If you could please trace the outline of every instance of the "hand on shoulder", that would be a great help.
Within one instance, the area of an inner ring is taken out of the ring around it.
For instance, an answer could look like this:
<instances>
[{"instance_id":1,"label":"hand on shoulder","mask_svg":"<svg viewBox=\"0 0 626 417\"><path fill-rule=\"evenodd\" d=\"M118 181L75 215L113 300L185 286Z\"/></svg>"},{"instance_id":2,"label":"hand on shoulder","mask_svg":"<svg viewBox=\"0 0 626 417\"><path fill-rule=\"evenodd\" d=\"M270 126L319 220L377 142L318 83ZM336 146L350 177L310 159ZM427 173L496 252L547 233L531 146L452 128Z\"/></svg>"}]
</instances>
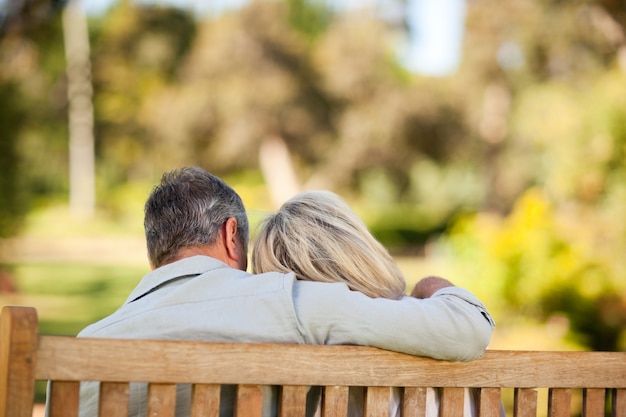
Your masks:
<instances>
[{"instance_id":1,"label":"hand on shoulder","mask_svg":"<svg viewBox=\"0 0 626 417\"><path fill-rule=\"evenodd\" d=\"M451 282L446 279L439 277L433 276L429 276L424 278L417 282L411 294L412 297L419 298L428 298L432 296L435 292L442 288L454 286Z\"/></svg>"}]
</instances>

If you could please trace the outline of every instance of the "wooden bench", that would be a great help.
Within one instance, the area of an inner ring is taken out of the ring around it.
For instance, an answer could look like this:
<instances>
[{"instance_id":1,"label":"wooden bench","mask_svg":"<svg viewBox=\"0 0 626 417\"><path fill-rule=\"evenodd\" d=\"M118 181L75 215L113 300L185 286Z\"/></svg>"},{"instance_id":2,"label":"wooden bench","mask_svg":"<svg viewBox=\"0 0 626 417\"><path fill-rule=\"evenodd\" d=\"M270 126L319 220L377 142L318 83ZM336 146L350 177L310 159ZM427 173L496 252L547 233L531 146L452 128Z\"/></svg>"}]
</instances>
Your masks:
<instances>
[{"instance_id":1,"label":"wooden bench","mask_svg":"<svg viewBox=\"0 0 626 417\"><path fill-rule=\"evenodd\" d=\"M509 414L519 417L542 415L561 417L581 414L586 417L626 417L626 352L579 352L487 351L480 360L467 363L456 363L411 356L368 347L346 346L326 346L97 339L84 339L62 336L39 335L36 310L29 307L4 307L2 311L0 336L0 417L30 417L33 409L35 380L52 381L50 391L51 417L72 417L77 415L80 381L100 380L100 416L125 416L127 412L129 381L149 382L148 416L174 416L175 383L193 384L192 416L218 416L220 384L235 384L237 388L236 416L261 416L261 385L280 386L279 416L303 416L308 386L323 386L322 416L346 416L348 387L366 387L364 416L387 416L390 387L402 387L402 416L424 416L426 387L438 387L441 396L440 416L457 417L462 415L464 387L476 389L478 414L482 417L500 416L500 405L504 393L511 390ZM539 407L538 394L546 391L547 407Z\"/></svg>"}]
</instances>

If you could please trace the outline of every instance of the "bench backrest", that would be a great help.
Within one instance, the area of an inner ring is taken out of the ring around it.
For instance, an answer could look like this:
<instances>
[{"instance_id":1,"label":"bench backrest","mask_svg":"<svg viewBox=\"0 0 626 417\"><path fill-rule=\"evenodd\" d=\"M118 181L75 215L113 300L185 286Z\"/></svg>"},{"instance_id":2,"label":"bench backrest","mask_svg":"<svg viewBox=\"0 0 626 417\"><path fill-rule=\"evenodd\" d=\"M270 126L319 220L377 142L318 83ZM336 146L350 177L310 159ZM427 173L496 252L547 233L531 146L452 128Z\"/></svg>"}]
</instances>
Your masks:
<instances>
[{"instance_id":1,"label":"bench backrest","mask_svg":"<svg viewBox=\"0 0 626 417\"><path fill-rule=\"evenodd\" d=\"M3 307L0 334L0 417L30 417L32 413L35 380L51 380L50 391L51 417L72 417L77 415L80 381L102 381L100 390L100 416L127 415L129 381L149 383L148 415L173 416L177 382L193 384L192 416L217 416L219 412L220 385L233 384L237 386L236 416L261 416L262 385L280 386L279 416L304 416L308 386L323 386L322 416L346 416L348 387L365 387L365 416L387 416L391 387L400 387L402 394L401 408L403 416L424 416L427 387L436 387L440 393L440 415L444 417L462 416L464 388L472 388L477 394L477 409L481 417L499 417L503 391L511 388L514 416L521 417L541 415L569 417L575 412L587 417L604 417L606 412L615 417L626 417L626 352L577 352L487 351L481 359L467 363L447 362L386 351L369 347L226 343L179 341L84 339L61 336L39 335L36 311L28 307ZM546 389L547 410L540 410L537 388Z\"/></svg>"}]
</instances>

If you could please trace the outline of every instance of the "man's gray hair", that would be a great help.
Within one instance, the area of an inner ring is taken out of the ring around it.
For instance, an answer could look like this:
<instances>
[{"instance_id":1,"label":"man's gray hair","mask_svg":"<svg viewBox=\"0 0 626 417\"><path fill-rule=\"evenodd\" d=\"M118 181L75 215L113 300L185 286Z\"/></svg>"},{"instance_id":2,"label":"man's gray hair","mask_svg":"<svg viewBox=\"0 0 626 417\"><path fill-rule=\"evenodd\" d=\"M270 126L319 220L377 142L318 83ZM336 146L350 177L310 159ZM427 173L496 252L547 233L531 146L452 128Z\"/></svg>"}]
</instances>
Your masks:
<instances>
[{"instance_id":1,"label":"man's gray hair","mask_svg":"<svg viewBox=\"0 0 626 417\"><path fill-rule=\"evenodd\" d=\"M182 248L215 244L221 228L230 217L235 218L237 222L237 230L245 249L249 240L249 225L244 205L239 195L221 179L198 167L186 167L166 172L162 177L160 184L154 188L145 205L144 225L149 259L155 268L174 259Z\"/></svg>"}]
</instances>

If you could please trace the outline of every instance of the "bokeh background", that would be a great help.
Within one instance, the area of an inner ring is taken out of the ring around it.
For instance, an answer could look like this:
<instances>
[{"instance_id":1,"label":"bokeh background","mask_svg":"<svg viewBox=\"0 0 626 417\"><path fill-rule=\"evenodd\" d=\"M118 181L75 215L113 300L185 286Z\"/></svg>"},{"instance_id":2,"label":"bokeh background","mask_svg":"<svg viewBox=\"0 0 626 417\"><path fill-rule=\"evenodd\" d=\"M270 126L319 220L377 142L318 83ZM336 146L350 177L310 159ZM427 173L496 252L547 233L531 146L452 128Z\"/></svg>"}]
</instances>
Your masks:
<instances>
[{"instance_id":1,"label":"bokeh background","mask_svg":"<svg viewBox=\"0 0 626 417\"><path fill-rule=\"evenodd\" d=\"M348 201L399 262L410 284L427 275L442 275L478 294L498 321L491 348L526 349L626 350L626 3L615 0L441 0L338 1L322 0L168 2L122 1L3 0L0 4L0 303L37 306L43 332L70 335L114 310L148 270L142 231L143 202L165 169L197 164L222 177L242 195L254 225L294 192L319 187L336 191Z\"/></svg>"}]
</instances>

